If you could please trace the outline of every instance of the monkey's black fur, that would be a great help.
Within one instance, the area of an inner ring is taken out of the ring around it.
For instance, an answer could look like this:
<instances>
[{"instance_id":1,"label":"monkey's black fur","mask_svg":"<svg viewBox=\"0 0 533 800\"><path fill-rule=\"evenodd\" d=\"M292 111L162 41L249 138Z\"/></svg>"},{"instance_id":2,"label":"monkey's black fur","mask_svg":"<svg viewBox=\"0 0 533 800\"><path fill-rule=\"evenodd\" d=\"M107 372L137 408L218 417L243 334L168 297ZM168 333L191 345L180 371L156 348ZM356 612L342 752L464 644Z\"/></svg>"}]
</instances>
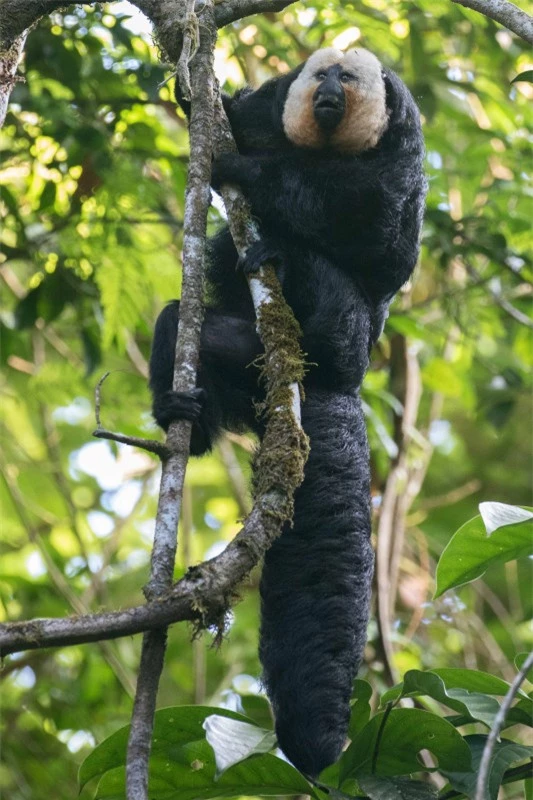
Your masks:
<instances>
[{"instance_id":1,"label":"monkey's black fur","mask_svg":"<svg viewBox=\"0 0 533 800\"><path fill-rule=\"evenodd\" d=\"M418 111L409 91L394 73L383 70L389 123L377 146L356 155L343 155L329 148L309 149L295 146L284 133L282 117L288 90L304 65L290 74L270 81L255 91L247 89L223 100L240 151L214 162L213 187L228 183L240 185L261 225L262 242L245 257L244 270L255 270L267 255L275 261L284 293L303 329L302 348L311 366L305 380L306 398L302 408L302 423L312 446L303 484L297 492L294 527L287 526L266 555L261 582L262 617L260 651L266 688L273 705L279 745L299 769L313 777L338 758L346 738L351 688L365 645L373 561L370 537L369 472L365 427L358 391L366 371L370 348L380 334L390 299L409 277L416 263L425 189L422 164L424 150ZM151 382L156 420L165 428L175 418L193 419L192 453L205 453L221 429L262 431L251 401L262 398L253 368L246 368L261 351L249 292L227 227L210 241L208 264L209 295L212 303L202 331L201 364L197 383L206 393L183 395L170 391L179 306L177 301L165 308L157 323L151 359Z\"/></svg>"}]
</instances>

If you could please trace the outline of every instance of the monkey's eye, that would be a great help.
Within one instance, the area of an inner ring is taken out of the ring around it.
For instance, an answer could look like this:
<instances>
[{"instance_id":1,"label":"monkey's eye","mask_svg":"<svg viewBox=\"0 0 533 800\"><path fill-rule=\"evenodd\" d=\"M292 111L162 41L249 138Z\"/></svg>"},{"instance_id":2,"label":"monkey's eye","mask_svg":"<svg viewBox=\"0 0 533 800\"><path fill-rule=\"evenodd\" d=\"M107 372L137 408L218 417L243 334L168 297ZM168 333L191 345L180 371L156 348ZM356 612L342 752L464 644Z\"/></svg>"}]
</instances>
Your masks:
<instances>
[{"instance_id":1,"label":"monkey's eye","mask_svg":"<svg viewBox=\"0 0 533 800\"><path fill-rule=\"evenodd\" d=\"M315 79L322 81L326 78L326 72L322 70L315 73Z\"/></svg>"},{"instance_id":2,"label":"monkey's eye","mask_svg":"<svg viewBox=\"0 0 533 800\"><path fill-rule=\"evenodd\" d=\"M340 80L343 82L348 82L355 81L357 77L353 74L348 72L342 72L340 76Z\"/></svg>"}]
</instances>

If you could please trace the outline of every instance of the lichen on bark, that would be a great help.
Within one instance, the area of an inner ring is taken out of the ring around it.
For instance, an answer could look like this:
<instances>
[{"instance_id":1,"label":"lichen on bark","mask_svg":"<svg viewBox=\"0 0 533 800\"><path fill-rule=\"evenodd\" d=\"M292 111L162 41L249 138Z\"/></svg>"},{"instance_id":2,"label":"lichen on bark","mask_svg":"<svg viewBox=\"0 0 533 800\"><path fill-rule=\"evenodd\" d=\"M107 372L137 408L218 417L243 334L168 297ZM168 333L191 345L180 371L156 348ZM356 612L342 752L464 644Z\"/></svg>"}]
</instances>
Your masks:
<instances>
[{"instance_id":1,"label":"lichen on bark","mask_svg":"<svg viewBox=\"0 0 533 800\"><path fill-rule=\"evenodd\" d=\"M265 351L260 361L260 379L266 384L266 396L261 412L265 415L267 424L260 450L254 462L254 496L257 500L274 492L278 495L278 504L269 507L267 513L279 523L291 521L294 509L294 492L302 482L304 466L308 456L309 444L308 438L294 415L293 403L295 382L298 386L299 396L303 400L303 382L305 367L300 345L301 329L290 307L285 302L278 279L272 267L262 268L261 279L270 297L257 308L257 320Z\"/></svg>"}]
</instances>

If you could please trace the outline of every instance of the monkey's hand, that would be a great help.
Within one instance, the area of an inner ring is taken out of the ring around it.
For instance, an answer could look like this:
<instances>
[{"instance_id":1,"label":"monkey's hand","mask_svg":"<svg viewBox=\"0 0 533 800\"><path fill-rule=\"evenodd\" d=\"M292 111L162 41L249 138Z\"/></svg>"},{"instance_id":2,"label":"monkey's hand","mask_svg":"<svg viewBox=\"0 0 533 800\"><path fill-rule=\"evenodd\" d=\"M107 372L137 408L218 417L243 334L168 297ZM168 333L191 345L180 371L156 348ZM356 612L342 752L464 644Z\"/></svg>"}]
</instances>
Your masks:
<instances>
[{"instance_id":1,"label":"monkey's hand","mask_svg":"<svg viewBox=\"0 0 533 800\"><path fill-rule=\"evenodd\" d=\"M278 248L271 242L267 239L261 238L249 247L244 256L239 258L237 264L237 269L242 270L245 275L257 273L261 267L268 264L277 267L282 264L282 257Z\"/></svg>"},{"instance_id":2,"label":"monkey's hand","mask_svg":"<svg viewBox=\"0 0 533 800\"><path fill-rule=\"evenodd\" d=\"M211 186L218 191L223 184L233 184L242 188L245 192L249 188L260 178L261 172L261 167L257 159L234 152L230 152L222 155L212 163L212 169Z\"/></svg>"},{"instance_id":3,"label":"monkey's hand","mask_svg":"<svg viewBox=\"0 0 533 800\"><path fill-rule=\"evenodd\" d=\"M197 388L189 392L178 392L170 390L159 396L154 397L153 407L152 409L154 418L159 426L166 430L172 422L180 420L187 420L201 425L202 420L201 418L207 394L205 390Z\"/></svg>"}]
</instances>

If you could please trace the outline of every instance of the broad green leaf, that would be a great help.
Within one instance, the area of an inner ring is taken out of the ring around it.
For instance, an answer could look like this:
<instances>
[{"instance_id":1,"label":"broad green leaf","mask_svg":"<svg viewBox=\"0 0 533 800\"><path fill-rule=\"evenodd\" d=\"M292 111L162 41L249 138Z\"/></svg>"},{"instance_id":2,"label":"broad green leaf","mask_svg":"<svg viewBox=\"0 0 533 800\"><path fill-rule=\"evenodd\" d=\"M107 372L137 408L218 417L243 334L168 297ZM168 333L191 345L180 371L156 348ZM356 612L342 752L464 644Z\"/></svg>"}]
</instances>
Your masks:
<instances>
[{"instance_id":1,"label":"broad green leaf","mask_svg":"<svg viewBox=\"0 0 533 800\"><path fill-rule=\"evenodd\" d=\"M507 506L508 511L504 513L497 507L505 504L484 504L483 512L493 532L488 535L481 515L475 517L463 525L453 536L440 557L436 572L437 585L435 597L439 597L447 590L471 581L481 576L490 565L506 562L521 556L529 556L533 551L533 514L530 509L525 510L512 506ZM527 519L520 514L528 514ZM491 527L499 522L496 528Z\"/></svg>"},{"instance_id":2,"label":"broad green leaf","mask_svg":"<svg viewBox=\"0 0 533 800\"><path fill-rule=\"evenodd\" d=\"M173 759L150 758L149 795L160 800L206 800L210 798L247 796L298 795L304 794L317 797L315 790L297 770L285 761L271 754L257 755L230 768L217 780L215 776L215 766L211 747L205 742L193 746L178 748L173 752ZM125 770L123 766L106 773L100 781L96 793L95 800L125 800Z\"/></svg>"},{"instance_id":3,"label":"broad green leaf","mask_svg":"<svg viewBox=\"0 0 533 800\"><path fill-rule=\"evenodd\" d=\"M273 725L273 718L270 705L266 697L260 695L246 694L240 694L241 711L245 716L259 726L264 727Z\"/></svg>"},{"instance_id":4,"label":"broad green leaf","mask_svg":"<svg viewBox=\"0 0 533 800\"><path fill-rule=\"evenodd\" d=\"M479 504L479 510L485 526L488 536L492 535L498 529L506 526L516 524L533 520L533 512L517 506L496 502L483 502Z\"/></svg>"},{"instance_id":5,"label":"broad green leaf","mask_svg":"<svg viewBox=\"0 0 533 800\"><path fill-rule=\"evenodd\" d=\"M156 712L154 722L152 755L156 758L167 758L177 748L196 742L205 742L205 733L202 726L206 717L215 714L249 723L247 718L235 712L208 706L181 706L162 709ZM82 763L79 770L79 783L81 789L90 780L101 775L106 771L124 764L130 726L125 726L100 743Z\"/></svg>"},{"instance_id":6,"label":"broad green leaf","mask_svg":"<svg viewBox=\"0 0 533 800\"><path fill-rule=\"evenodd\" d=\"M501 678L482 671L458 668L438 668L430 671L430 673L439 676L444 683L447 689L464 689L470 692L476 692L490 695L503 696L509 691L510 684ZM403 689L403 682L383 693L381 700L382 705L394 701L400 697ZM522 692L523 697L527 698L526 694Z\"/></svg>"},{"instance_id":7,"label":"broad green leaf","mask_svg":"<svg viewBox=\"0 0 533 800\"><path fill-rule=\"evenodd\" d=\"M377 714L357 735L341 759L341 782L352 776L368 775L374 771L381 776L399 776L421 771L423 767L418 757L419 752L424 749L429 749L438 760L440 767L451 769L460 764L465 770L470 768L470 755L469 750L462 737L452 725L442 718L427 711L416 709L393 709L389 714L382 731L377 758L375 758L375 750L385 712Z\"/></svg>"},{"instance_id":8,"label":"broad green leaf","mask_svg":"<svg viewBox=\"0 0 533 800\"><path fill-rule=\"evenodd\" d=\"M298 771L285 761L269 753L258 754L228 768L218 779L214 751L206 739L202 725L206 719L214 715L255 727L245 717L234 712L212 707L183 706L164 709L156 713L150 767L150 794L161 800L202 800L206 798L251 795L315 794L314 789ZM79 773L80 788L93 778L100 777L96 798L125 798L124 767L129 727L124 727L100 744L82 764Z\"/></svg>"},{"instance_id":9,"label":"broad green leaf","mask_svg":"<svg viewBox=\"0 0 533 800\"><path fill-rule=\"evenodd\" d=\"M370 800L437 800L438 794L437 788L427 783L397 777L391 778L372 776L361 777L358 782L362 790L366 792Z\"/></svg>"},{"instance_id":10,"label":"broad green leaf","mask_svg":"<svg viewBox=\"0 0 533 800\"><path fill-rule=\"evenodd\" d=\"M411 670L405 674L403 683L400 690L400 695L394 696L395 688L384 694L381 700L382 706L399 697L427 695L461 714L465 714L472 719L482 722L490 728L500 707L498 702L492 697L484 693L472 692L467 689L447 687L443 679L434 673Z\"/></svg>"},{"instance_id":11,"label":"broad green leaf","mask_svg":"<svg viewBox=\"0 0 533 800\"><path fill-rule=\"evenodd\" d=\"M533 747L524 746L511 741L503 739L496 743L491 761L488 788L488 800L497 800L499 791L505 771L514 764L533 756ZM468 798L474 798L478 773L484 747L487 740L487 736L475 734L464 738L471 751L472 757L472 765L470 770L464 772L453 770L441 769L442 774L448 779L452 787L457 791L463 792Z\"/></svg>"},{"instance_id":12,"label":"broad green leaf","mask_svg":"<svg viewBox=\"0 0 533 800\"><path fill-rule=\"evenodd\" d=\"M462 688L472 692L479 692L492 695L503 696L509 691L510 684L501 678L479 670L475 670L459 668L437 668L430 671L442 679L448 688ZM526 697L525 693L521 693Z\"/></svg>"},{"instance_id":13,"label":"broad green leaf","mask_svg":"<svg viewBox=\"0 0 533 800\"><path fill-rule=\"evenodd\" d=\"M252 755L265 753L275 749L277 740L275 733L258 727L254 724L232 719L215 714L207 717L204 722L203 727L206 733L206 739L213 749L215 757L217 776L225 772L228 768Z\"/></svg>"}]
</instances>

